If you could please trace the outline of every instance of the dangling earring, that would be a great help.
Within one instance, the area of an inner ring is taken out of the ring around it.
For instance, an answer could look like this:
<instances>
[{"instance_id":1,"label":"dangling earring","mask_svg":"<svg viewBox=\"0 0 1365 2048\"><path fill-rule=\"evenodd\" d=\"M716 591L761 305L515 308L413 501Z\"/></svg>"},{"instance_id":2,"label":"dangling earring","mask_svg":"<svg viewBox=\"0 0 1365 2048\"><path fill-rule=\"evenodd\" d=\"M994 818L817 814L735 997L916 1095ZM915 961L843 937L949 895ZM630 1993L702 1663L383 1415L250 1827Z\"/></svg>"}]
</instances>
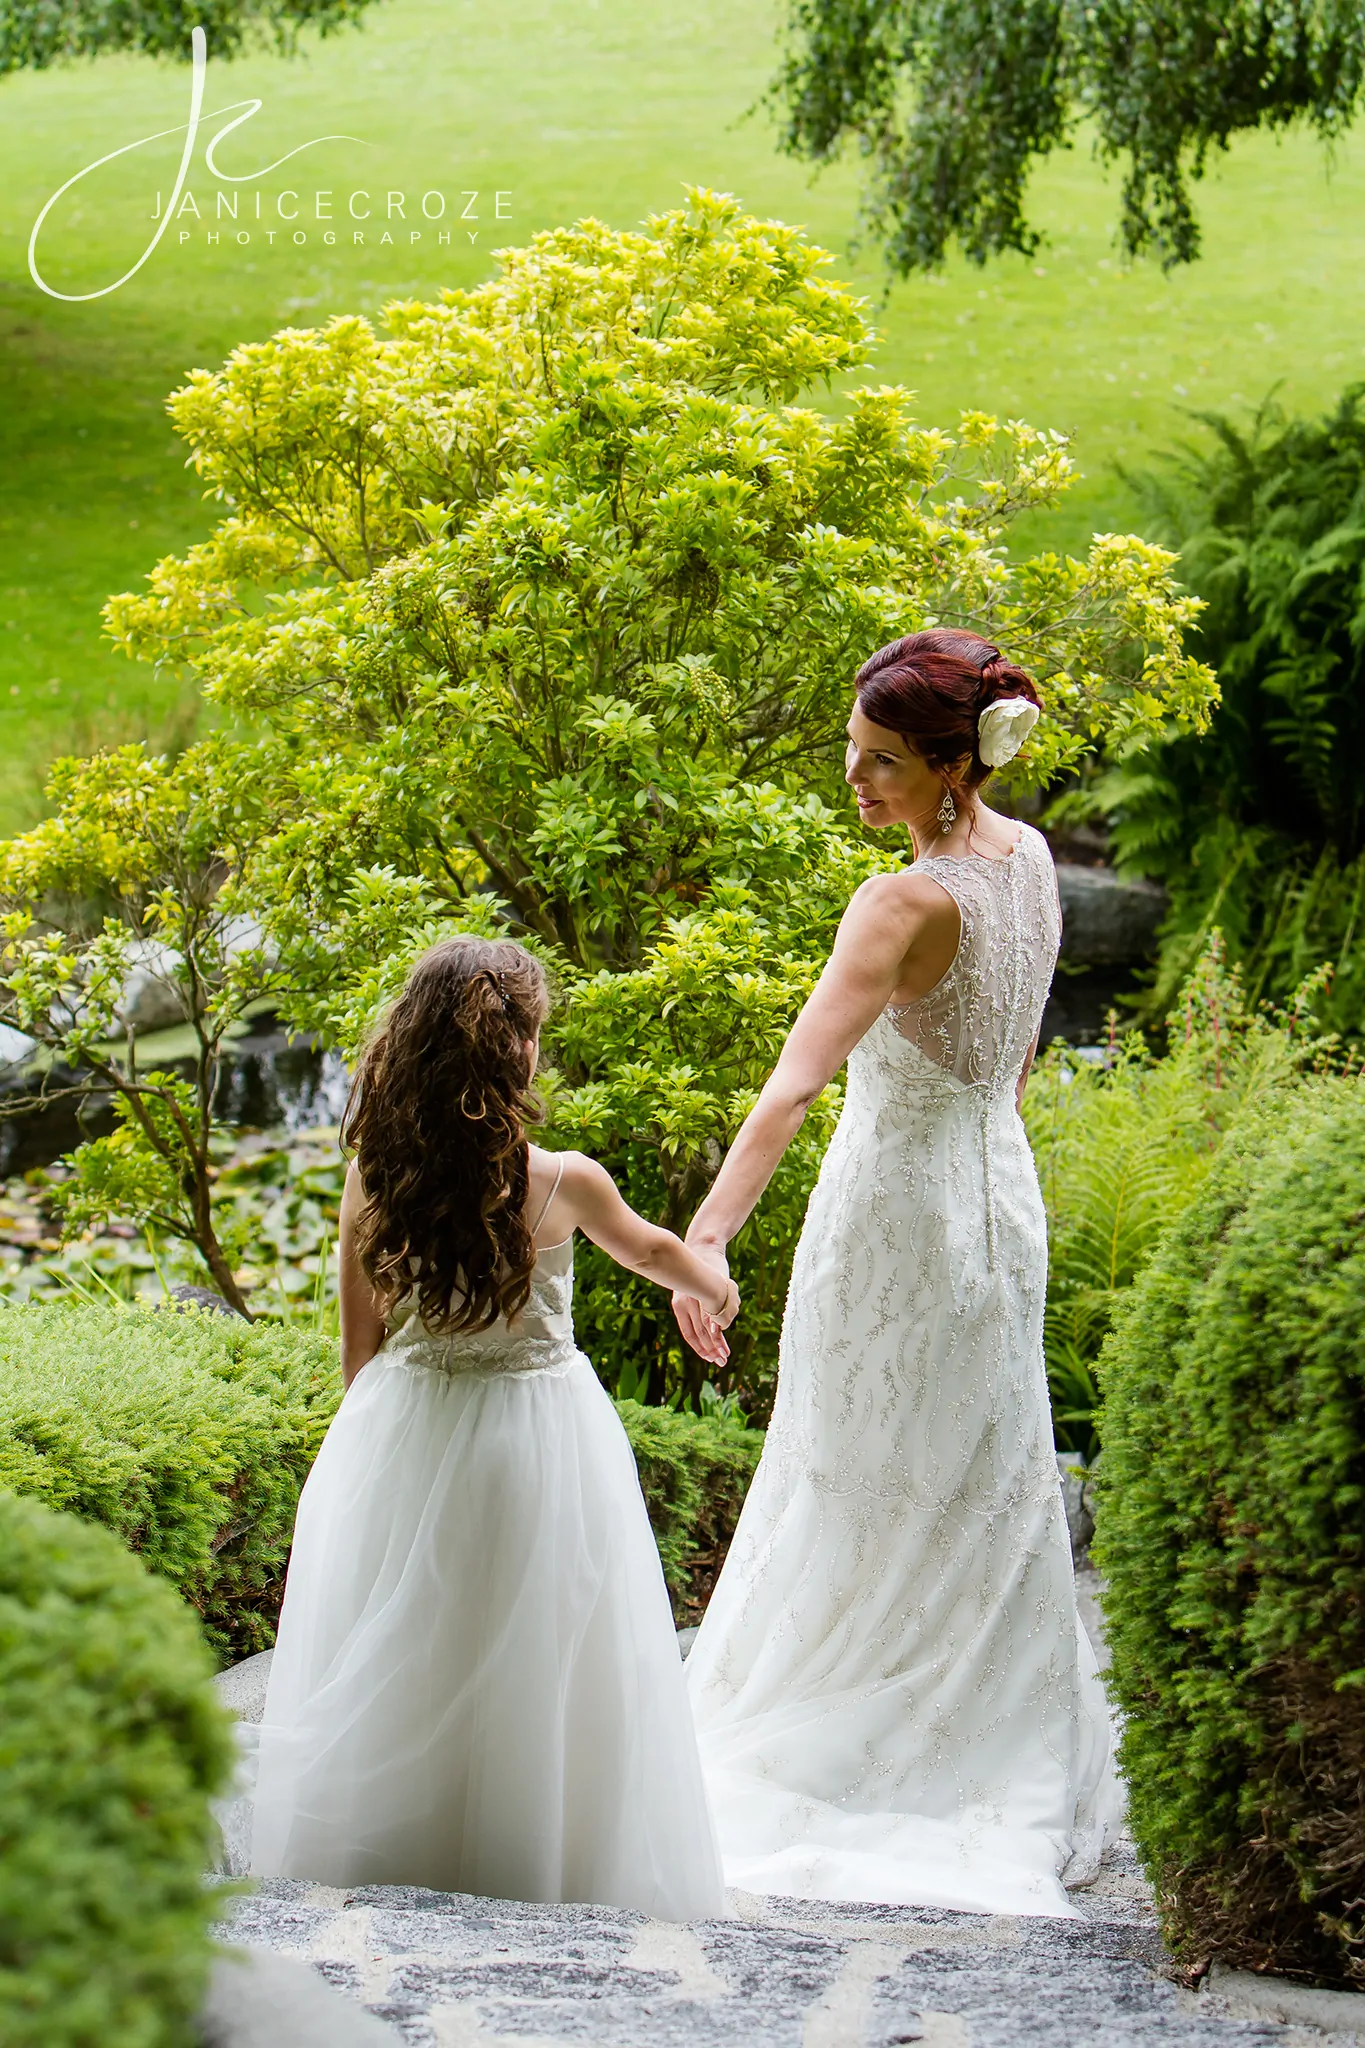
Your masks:
<instances>
[{"instance_id":1,"label":"dangling earring","mask_svg":"<svg viewBox=\"0 0 1365 2048\"><path fill-rule=\"evenodd\" d=\"M941 835L946 835L951 829L957 818L957 808L950 788L945 783L942 799L937 811L936 816Z\"/></svg>"}]
</instances>

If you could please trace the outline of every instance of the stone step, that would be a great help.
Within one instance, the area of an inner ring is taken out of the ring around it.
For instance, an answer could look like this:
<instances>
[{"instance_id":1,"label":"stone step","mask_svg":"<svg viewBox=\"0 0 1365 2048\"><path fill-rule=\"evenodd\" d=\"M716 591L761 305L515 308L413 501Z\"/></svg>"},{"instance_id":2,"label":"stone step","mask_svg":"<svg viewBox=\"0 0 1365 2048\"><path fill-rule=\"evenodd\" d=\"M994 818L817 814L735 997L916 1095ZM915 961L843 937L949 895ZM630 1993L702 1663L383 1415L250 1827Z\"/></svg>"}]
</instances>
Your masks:
<instances>
[{"instance_id":1,"label":"stone step","mask_svg":"<svg viewBox=\"0 0 1365 2048\"><path fill-rule=\"evenodd\" d=\"M1227 1997L1183 1991L1170 1977L1149 1888L1127 1835L1108 1847L1095 1885L1071 1895L1083 1918L1064 1920L729 1895L734 1918L682 1927L600 1907L534 1905L394 1886L340 1890L301 1881L264 1879L231 1910L230 1939L301 1962L410 2048L847 2048L1120 2048L1306 2048L1309 2043L1365 2048L1364 2001L1323 1994L1278 1995L1275 1980L1227 1981ZM219 1676L221 1695L246 1725L260 1718L271 1655L267 1652ZM228 1869L244 1869L251 1809L243 1797L222 1805ZM222 2048L300 2048L287 2030L222 2033ZM1078 1571L1082 1612L1103 1662L1097 1579Z\"/></svg>"},{"instance_id":2,"label":"stone step","mask_svg":"<svg viewBox=\"0 0 1365 2048\"><path fill-rule=\"evenodd\" d=\"M680 1927L598 1907L528 1905L397 1887L338 1890L298 1881L266 1880L233 1910L235 1939L302 1960L413 2048L743 2048L887 2048L917 2041L929 2048L1067 2048L1283 2048L1326 2038L1310 2029L1233 2016L1220 1999L1186 1993L1162 1973L1163 1953L1147 1904L1133 1895L1121 1848L1093 1897L1075 1895L1087 1917L1076 1921L979 1915L915 1908L787 1901L732 1894L735 1918ZM1336 2048L1361 2037L1335 2034Z\"/></svg>"}]
</instances>

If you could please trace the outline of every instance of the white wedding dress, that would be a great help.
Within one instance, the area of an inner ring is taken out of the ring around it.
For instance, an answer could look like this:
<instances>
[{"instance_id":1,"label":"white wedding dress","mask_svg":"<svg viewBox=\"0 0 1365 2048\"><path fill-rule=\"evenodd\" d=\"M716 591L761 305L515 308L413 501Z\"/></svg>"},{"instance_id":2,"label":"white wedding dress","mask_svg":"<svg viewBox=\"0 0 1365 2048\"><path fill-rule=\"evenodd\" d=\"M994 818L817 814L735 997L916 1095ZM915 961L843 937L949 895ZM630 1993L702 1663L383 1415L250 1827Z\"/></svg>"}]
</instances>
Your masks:
<instances>
[{"instance_id":1,"label":"white wedding dress","mask_svg":"<svg viewBox=\"0 0 1365 2048\"><path fill-rule=\"evenodd\" d=\"M450 1337L430 1334L407 1307L343 1400L301 1495L283 1610L259 1738L251 1870L339 1885L402 1884L541 1902L599 1902L678 1921L725 1913L724 1895L670 1606L629 1443L611 1402L573 1338L571 1239L539 1251L529 1303L514 1323Z\"/></svg>"},{"instance_id":2,"label":"white wedding dress","mask_svg":"<svg viewBox=\"0 0 1365 2048\"><path fill-rule=\"evenodd\" d=\"M1119 1809L1105 1699L1079 1613L1052 1436L1042 1342L1047 1253L1044 1208L1014 1092L1045 1003L1061 932L1055 874L1042 836L1025 826L1009 857L923 857L915 866L954 898L962 916L959 952L940 984L920 1001L882 1015L848 1058L846 1102L810 1201L789 1287L775 1409L757 1476L686 1669L728 1884L754 1892L1074 1916L1063 1885L1091 1878Z\"/></svg>"}]
</instances>

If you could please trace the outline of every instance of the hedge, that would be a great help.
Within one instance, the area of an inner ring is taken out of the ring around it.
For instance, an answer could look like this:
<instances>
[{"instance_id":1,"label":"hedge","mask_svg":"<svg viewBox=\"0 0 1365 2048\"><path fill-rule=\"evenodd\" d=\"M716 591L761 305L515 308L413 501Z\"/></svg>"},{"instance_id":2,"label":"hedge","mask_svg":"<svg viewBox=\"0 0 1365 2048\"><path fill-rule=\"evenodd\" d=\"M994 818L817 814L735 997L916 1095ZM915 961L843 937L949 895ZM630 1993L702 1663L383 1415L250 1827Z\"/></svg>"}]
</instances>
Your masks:
<instances>
[{"instance_id":1,"label":"hedge","mask_svg":"<svg viewBox=\"0 0 1365 2048\"><path fill-rule=\"evenodd\" d=\"M1112 1685L1126 1718L1122 1747L1134 1833L1158 1892L1168 1939L1194 1970L1210 1959L1334 1985L1365 1987L1365 1234L1365 1085L1339 1078L1307 1084L1289 1104L1255 1114L1232 1136L1206 1184L1136 1283L1100 1356L1106 1426L1096 1556L1105 1575Z\"/></svg>"},{"instance_id":2,"label":"hedge","mask_svg":"<svg viewBox=\"0 0 1365 2048\"><path fill-rule=\"evenodd\" d=\"M203 1880L214 1838L209 1799L226 1782L233 1754L228 1720L209 1683L212 1659L183 1604L104 1530L0 1492L0 2038L8 2048L179 2048L198 2039L191 2022L204 1992L218 1895Z\"/></svg>"},{"instance_id":3,"label":"hedge","mask_svg":"<svg viewBox=\"0 0 1365 2048\"><path fill-rule=\"evenodd\" d=\"M323 1338L210 1313L154 1311L58 1302L0 1310L0 1485L104 1524L198 1609L209 1642L225 1656L243 1656L272 1643L298 1495L339 1396L335 1343Z\"/></svg>"},{"instance_id":4,"label":"hedge","mask_svg":"<svg viewBox=\"0 0 1365 2048\"><path fill-rule=\"evenodd\" d=\"M616 1405L631 1444L678 1622L698 1623L720 1569L763 1447L763 1433L713 1416L700 1416L621 1400Z\"/></svg>"},{"instance_id":5,"label":"hedge","mask_svg":"<svg viewBox=\"0 0 1365 2048\"><path fill-rule=\"evenodd\" d=\"M0 1309L0 1484L103 1524L174 1585L199 1613L209 1640L224 1658L247 1655L273 1642L298 1494L341 1393L335 1341L279 1326L202 1313L60 1303ZM713 1418L623 1404L618 1407L639 1462L642 1483L680 1618L691 1619L710 1585L762 1446L762 1434Z\"/></svg>"}]
</instances>

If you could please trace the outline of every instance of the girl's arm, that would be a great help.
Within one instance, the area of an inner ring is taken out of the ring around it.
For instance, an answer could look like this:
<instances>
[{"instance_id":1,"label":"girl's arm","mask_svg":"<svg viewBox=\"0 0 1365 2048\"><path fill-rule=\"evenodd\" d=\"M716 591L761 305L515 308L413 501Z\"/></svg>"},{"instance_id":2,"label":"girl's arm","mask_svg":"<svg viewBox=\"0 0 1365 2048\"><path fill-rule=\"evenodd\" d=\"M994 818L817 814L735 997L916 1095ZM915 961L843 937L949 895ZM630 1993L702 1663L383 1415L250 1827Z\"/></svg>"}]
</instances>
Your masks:
<instances>
[{"instance_id":1,"label":"girl's arm","mask_svg":"<svg viewBox=\"0 0 1365 2048\"><path fill-rule=\"evenodd\" d=\"M356 1222L364 1200L358 1169L353 1161L348 1167L344 1185L339 1222L339 1298L341 1329L341 1356L343 1383L347 1390L363 1366L374 1356L385 1338L386 1326L376 1307L370 1285L359 1262L355 1242Z\"/></svg>"},{"instance_id":2,"label":"girl's arm","mask_svg":"<svg viewBox=\"0 0 1365 2048\"><path fill-rule=\"evenodd\" d=\"M1016 1087L1016 1109L1021 1111L1024 1092L1038 1048L1040 1033L1036 1033L1027 1053Z\"/></svg>"},{"instance_id":3,"label":"girl's arm","mask_svg":"<svg viewBox=\"0 0 1365 2048\"><path fill-rule=\"evenodd\" d=\"M578 1227L619 1265L673 1291L684 1291L700 1302L695 1350L712 1363L723 1364L729 1351L720 1333L733 1319L739 1304L738 1292L728 1275L718 1272L687 1247L673 1232L644 1220L631 1209L604 1168L583 1154L568 1153L555 1203L556 1227Z\"/></svg>"},{"instance_id":4,"label":"girl's arm","mask_svg":"<svg viewBox=\"0 0 1365 2048\"><path fill-rule=\"evenodd\" d=\"M940 932L945 913L956 918L956 907L928 877L880 875L871 878L857 889L842 919L830 959L791 1030L776 1065L687 1231L686 1243L702 1254L717 1275L725 1272L725 1248L751 1214L812 1101L830 1081L887 1004L904 976L906 964L930 927ZM673 1304L684 1337L696 1349L699 1324L693 1290L680 1290Z\"/></svg>"}]
</instances>

